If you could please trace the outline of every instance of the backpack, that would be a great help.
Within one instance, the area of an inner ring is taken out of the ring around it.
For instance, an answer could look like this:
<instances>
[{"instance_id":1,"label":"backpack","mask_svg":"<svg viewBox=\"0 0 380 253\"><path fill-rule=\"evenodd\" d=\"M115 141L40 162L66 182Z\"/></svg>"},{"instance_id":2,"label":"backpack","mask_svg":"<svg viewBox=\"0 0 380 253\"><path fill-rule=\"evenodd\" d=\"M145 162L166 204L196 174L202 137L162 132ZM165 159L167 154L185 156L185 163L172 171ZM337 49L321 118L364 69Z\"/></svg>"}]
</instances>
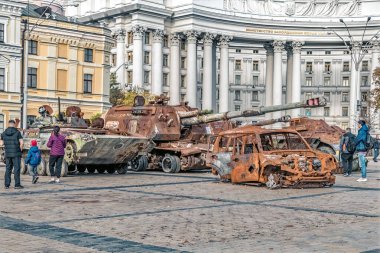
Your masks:
<instances>
[{"instance_id":1,"label":"backpack","mask_svg":"<svg viewBox=\"0 0 380 253\"><path fill-rule=\"evenodd\" d=\"M347 151L352 154L354 153L356 149L355 137L354 135L350 135L346 137L347 139L347 140L344 144L344 145L346 149L346 151Z\"/></svg>"},{"instance_id":2,"label":"backpack","mask_svg":"<svg viewBox=\"0 0 380 253\"><path fill-rule=\"evenodd\" d=\"M367 150L373 149L374 145L376 141L376 139L372 137L369 133L367 133L367 137L366 139L365 146Z\"/></svg>"},{"instance_id":3,"label":"backpack","mask_svg":"<svg viewBox=\"0 0 380 253\"><path fill-rule=\"evenodd\" d=\"M41 162L41 152L39 151L37 152L32 152L31 159L30 157L30 162L28 162L32 165L39 165Z\"/></svg>"}]
</instances>

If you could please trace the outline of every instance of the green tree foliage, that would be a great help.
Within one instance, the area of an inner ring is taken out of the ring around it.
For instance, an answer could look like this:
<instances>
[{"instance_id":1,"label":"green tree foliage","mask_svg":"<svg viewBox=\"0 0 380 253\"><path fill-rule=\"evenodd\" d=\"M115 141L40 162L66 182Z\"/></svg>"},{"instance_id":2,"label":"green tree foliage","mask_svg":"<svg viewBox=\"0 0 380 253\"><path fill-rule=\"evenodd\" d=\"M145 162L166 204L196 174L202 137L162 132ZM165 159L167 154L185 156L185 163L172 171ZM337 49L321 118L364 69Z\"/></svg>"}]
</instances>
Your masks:
<instances>
[{"instance_id":1,"label":"green tree foliage","mask_svg":"<svg viewBox=\"0 0 380 253\"><path fill-rule=\"evenodd\" d=\"M132 91L127 91L129 92L125 92L124 97L123 104L129 106L133 106L134 102L134 100L135 96L139 95L144 97L146 102L147 103L154 100L155 96L146 91L142 92Z\"/></svg>"},{"instance_id":2,"label":"green tree foliage","mask_svg":"<svg viewBox=\"0 0 380 253\"><path fill-rule=\"evenodd\" d=\"M93 115L92 115L90 119L91 123L93 123L96 119L101 118L102 114L101 113L97 113Z\"/></svg>"},{"instance_id":3,"label":"green tree foliage","mask_svg":"<svg viewBox=\"0 0 380 253\"><path fill-rule=\"evenodd\" d=\"M120 87L118 82L117 81L116 73L111 73L110 78L110 102L113 106L118 105L122 105L125 98L125 94L123 90Z\"/></svg>"}]
</instances>

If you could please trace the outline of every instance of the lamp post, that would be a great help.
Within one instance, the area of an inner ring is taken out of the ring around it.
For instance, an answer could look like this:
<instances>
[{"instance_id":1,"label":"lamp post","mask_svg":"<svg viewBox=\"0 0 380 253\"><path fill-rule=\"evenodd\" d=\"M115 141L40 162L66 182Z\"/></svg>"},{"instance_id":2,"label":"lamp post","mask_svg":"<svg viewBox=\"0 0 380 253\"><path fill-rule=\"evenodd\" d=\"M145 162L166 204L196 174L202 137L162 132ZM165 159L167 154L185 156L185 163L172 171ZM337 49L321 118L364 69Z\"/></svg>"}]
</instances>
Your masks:
<instances>
[{"instance_id":1,"label":"lamp post","mask_svg":"<svg viewBox=\"0 0 380 253\"><path fill-rule=\"evenodd\" d=\"M333 34L339 38L344 44L346 48L350 53L351 58L350 95L351 106L350 107L350 113L349 117L351 130L352 128L355 133L357 132L357 123L359 116L358 109L360 105L358 103L360 95L360 73L359 68L362 61L372 46L372 42L378 39L380 30L373 36L368 40L365 39L365 34L369 23L372 17L367 17L366 22L363 33L361 37L354 38L351 34L349 27L343 19L339 19L340 23L344 24L345 30L347 31L347 35L340 35L334 30L328 27L324 27L324 29L328 30L328 34Z\"/></svg>"}]
</instances>

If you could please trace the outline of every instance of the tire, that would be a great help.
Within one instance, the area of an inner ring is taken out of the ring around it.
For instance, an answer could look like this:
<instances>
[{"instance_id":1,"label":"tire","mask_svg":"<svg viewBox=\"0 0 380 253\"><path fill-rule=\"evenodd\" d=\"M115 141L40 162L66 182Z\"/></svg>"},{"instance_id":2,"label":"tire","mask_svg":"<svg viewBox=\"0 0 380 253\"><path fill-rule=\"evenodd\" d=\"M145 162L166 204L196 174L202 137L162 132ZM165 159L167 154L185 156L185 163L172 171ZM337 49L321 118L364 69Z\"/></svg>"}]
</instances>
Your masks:
<instances>
[{"instance_id":1,"label":"tire","mask_svg":"<svg viewBox=\"0 0 380 253\"><path fill-rule=\"evenodd\" d=\"M66 177L68 173L68 165L67 163L63 158L61 170L61 175L59 176L63 177Z\"/></svg>"},{"instance_id":2,"label":"tire","mask_svg":"<svg viewBox=\"0 0 380 253\"><path fill-rule=\"evenodd\" d=\"M46 164L44 160L41 160L41 162L37 167L37 174L40 176L45 176L46 174L47 169Z\"/></svg>"},{"instance_id":3,"label":"tire","mask_svg":"<svg viewBox=\"0 0 380 253\"><path fill-rule=\"evenodd\" d=\"M177 170L180 165L180 161L178 157L176 156L170 155L166 155L162 160L161 164L162 168L162 170L166 173L176 173Z\"/></svg>"},{"instance_id":4,"label":"tire","mask_svg":"<svg viewBox=\"0 0 380 253\"><path fill-rule=\"evenodd\" d=\"M321 152L333 155L337 154L336 153L334 149L325 145L322 145L318 147L317 150L321 151Z\"/></svg>"},{"instance_id":5,"label":"tire","mask_svg":"<svg viewBox=\"0 0 380 253\"><path fill-rule=\"evenodd\" d=\"M82 174L85 173L86 169L86 167L82 165L77 165L77 171Z\"/></svg>"},{"instance_id":6,"label":"tire","mask_svg":"<svg viewBox=\"0 0 380 253\"><path fill-rule=\"evenodd\" d=\"M106 169L108 174L114 174L115 172L115 168L108 168Z\"/></svg>"},{"instance_id":7,"label":"tire","mask_svg":"<svg viewBox=\"0 0 380 253\"><path fill-rule=\"evenodd\" d=\"M127 172L127 165L122 165L117 169L117 173L120 174L126 174Z\"/></svg>"},{"instance_id":8,"label":"tire","mask_svg":"<svg viewBox=\"0 0 380 253\"><path fill-rule=\"evenodd\" d=\"M97 170L93 167L88 167L87 169L88 173L92 174L96 172L94 171Z\"/></svg>"},{"instance_id":9,"label":"tire","mask_svg":"<svg viewBox=\"0 0 380 253\"><path fill-rule=\"evenodd\" d=\"M100 174L104 174L106 170L105 168L97 168L97 172Z\"/></svg>"},{"instance_id":10,"label":"tire","mask_svg":"<svg viewBox=\"0 0 380 253\"><path fill-rule=\"evenodd\" d=\"M49 161L47 161L49 160L45 161L46 167L46 174L47 176L51 176L49 165Z\"/></svg>"},{"instance_id":11,"label":"tire","mask_svg":"<svg viewBox=\"0 0 380 253\"><path fill-rule=\"evenodd\" d=\"M24 175L28 173L28 168L26 164L25 163L24 159L21 157L20 170L20 174Z\"/></svg>"},{"instance_id":12,"label":"tire","mask_svg":"<svg viewBox=\"0 0 380 253\"><path fill-rule=\"evenodd\" d=\"M181 162L180 158L177 156L175 156L176 161L177 165L177 167L175 173L179 173L181 170L182 169Z\"/></svg>"},{"instance_id":13,"label":"tire","mask_svg":"<svg viewBox=\"0 0 380 253\"><path fill-rule=\"evenodd\" d=\"M147 156L143 155L138 157L132 161L131 162L130 167L131 165L131 170L134 171L138 172L141 171L145 171L148 167L148 160Z\"/></svg>"}]
</instances>

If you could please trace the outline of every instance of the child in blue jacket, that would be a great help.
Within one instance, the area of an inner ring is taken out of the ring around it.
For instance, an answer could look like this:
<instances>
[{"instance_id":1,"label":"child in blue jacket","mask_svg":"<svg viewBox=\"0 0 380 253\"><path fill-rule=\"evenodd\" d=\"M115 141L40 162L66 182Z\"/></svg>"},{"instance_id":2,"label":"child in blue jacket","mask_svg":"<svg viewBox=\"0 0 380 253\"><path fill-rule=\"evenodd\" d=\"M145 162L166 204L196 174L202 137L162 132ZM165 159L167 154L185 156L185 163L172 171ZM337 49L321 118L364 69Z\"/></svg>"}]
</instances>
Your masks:
<instances>
[{"instance_id":1,"label":"child in blue jacket","mask_svg":"<svg viewBox=\"0 0 380 253\"><path fill-rule=\"evenodd\" d=\"M28 169L33 178L32 177L32 182L33 184L37 183L39 176L38 178L37 168L38 166L41 162L41 153L38 147L37 146L37 142L36 140L32 140L31 143L31 147L28 152L25 162L28 166Z\"/></svg>"}]
</instances>

